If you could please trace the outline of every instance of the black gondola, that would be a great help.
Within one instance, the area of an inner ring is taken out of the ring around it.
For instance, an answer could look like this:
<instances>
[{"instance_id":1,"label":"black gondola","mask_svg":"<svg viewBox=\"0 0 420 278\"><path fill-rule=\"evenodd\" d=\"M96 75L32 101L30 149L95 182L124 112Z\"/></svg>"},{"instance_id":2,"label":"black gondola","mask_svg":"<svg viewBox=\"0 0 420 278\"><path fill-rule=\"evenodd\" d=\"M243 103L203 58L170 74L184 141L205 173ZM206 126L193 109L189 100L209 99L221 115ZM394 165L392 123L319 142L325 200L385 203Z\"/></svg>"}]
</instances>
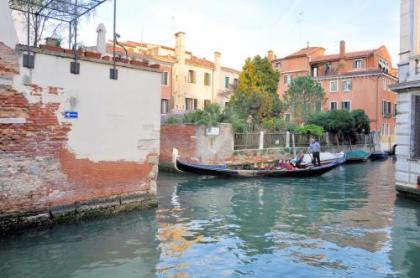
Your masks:
<instances>
[{"instance_id":1,"label":"black gondola","mask_svg":"<svg viewBox=\"0 0 420 278\"><path fill-rule=\"evenodd\" d=\"M388 158L389 154L383 151L375 151L374 153L373 151L370 157L371 160L386 160Z\"/></svg>"},{"instance_id":2,"label":"black gondola","mask_svg":"<svg viewBox=\"0 0 420 278\"><path fill-rule=\"evenodd\" d=\"M176 158L176 168L183 172L187 172L201 175L212 176L219 176L242 177L244 178L249 177L306 177L319 176L333 169L341 164L345 162L346 158L344 155L343 157L332 162L316 167L309 167L301 169L297 168L293 170L279 169L259 169L245 170L231 169L225 165L211 165L195 164L180 160Z\"/></svg>"}]
</instances>

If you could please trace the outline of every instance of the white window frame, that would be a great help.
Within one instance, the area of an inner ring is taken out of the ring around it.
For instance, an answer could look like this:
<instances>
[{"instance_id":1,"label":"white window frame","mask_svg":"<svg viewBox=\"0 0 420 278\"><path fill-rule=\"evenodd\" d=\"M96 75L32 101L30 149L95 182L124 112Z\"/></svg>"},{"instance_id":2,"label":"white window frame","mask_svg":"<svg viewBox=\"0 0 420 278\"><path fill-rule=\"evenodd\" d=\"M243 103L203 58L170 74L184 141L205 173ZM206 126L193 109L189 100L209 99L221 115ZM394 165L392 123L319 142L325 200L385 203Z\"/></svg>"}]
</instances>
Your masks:
<instances>
[{"instance_id":1,"label":"white window frame","mask_svg":"<svg viewBox=\"0 0 420 278\"><path fill-rule=\"evenodd\" d=\"M364 60L362 59L355 59L353 62L353 69L363 69ZM358 67L358 63L360 63L360 67Z\"/></svg>"},{"instance_id":2,"label":"white window frame","mask_svg":"<svg viewBox=\"0 0 420 278\"><path fill-rule=\"evenodd\" d=\"M161 114L168 114L169 112L169 100L167 99L161 99ZM165 103L166 107L166 109L162 109L163 107L163 103ZM164 110L166 111L163 111Z\"/></svg>"},{"instance_id":3,"label":"white window frame","mask_svg":"<svg viewBox=\"0 0 420 278\"><path fill-rule=\"evenodd\" d=\"M196 82L196 72L193 70L188 70L188 83L195 84Z\"/></svg>"},{"instance_id":4,"label":"white window frame","mask_svg":"<svg viewBox=\"0 0 420 278\"><path fill-rule=\"evenodd\" d=\"M337 101L330 101L329 104L330 102L329 109L330 111L334 111L334 110L338 110L338 105ZM335 103L335 109L333 110L332 108L332 103Z\"/></svg>"},{"instance_id":5,"label":"white window frame","mask_svg":"<svg viewBox=\"0 0 420 278\"><path fill-rule=\"evenodd\" d=\"M353 90L353 86L352 81L351 79L346 79L348 80L343 80L342 83L343 91L346 92L351 92ZM350 89L347 88L349 87L344 84L346 84L349 83L350 85Z\"/></svg>"},{"instance_id":6,"label":"white window frame","mask_svg":"<svg viewBox=\"0 0 420 278\"><path fill-rule=\"evenodd\" d=\"M224 83L224 87L225 89L229 89L230 85L230 77L229 76L225 76Z\"/></svg>"},{"instance_id":7,"label":"white window frame","mask_svg":"<svg viewBox=\"0 0 420 278\"><path fill-rule=\"evenodd\" d=\"M330 83L330 92L333 93L338 92L338 80L331 80ZM335 83L336 85L336 89L334 90L332 90L332 84Z\"/></svg>"},{"instance_id":8,"label":"white window frame","mask_svg":"<svg viewBox=\"0 0 420 278\"><path fill-rule=\"evenodd\" d=\"M164 71L163 73L162 71L162 80L161 85L164 86L168 87L169 85L169 73L168 71ZM164 77L166 74L166 83L163 83Z\"/></svg>"},{"instance_id":9,"label":"white window frame","mask_svg":"<svg viewBox=\"0 0 420 278\"><path fill-rule=\"evenodd\" d=\"M352 105L351 104L351 100L342 100L341 103L341 108L340 106L341 110L346 110L348 109L343 109L343 103L348 102L349 103L349 107L348 111L351 111Z\"/></svg>"},{"instance_id":10,"label":"white window frame","mask_svg":"<svg viewBox=\"0 0 420 278\"><path fill-rule=\"evenodd\" d=\"M318 78L318 66L314 67L312 69L312 77L316 78L317 76Z\"/></svg>"},{"instance_id":11,"label":"white window frame","mask_svg":"<svg viewBox=\"0 0 420 278\"><path fill-rule=\"evenodd\" d=\"M289 85L291 84L292 80L292 76L289 74L285 74L284 79L284 84Z\"/></svg>"}]
</instances>

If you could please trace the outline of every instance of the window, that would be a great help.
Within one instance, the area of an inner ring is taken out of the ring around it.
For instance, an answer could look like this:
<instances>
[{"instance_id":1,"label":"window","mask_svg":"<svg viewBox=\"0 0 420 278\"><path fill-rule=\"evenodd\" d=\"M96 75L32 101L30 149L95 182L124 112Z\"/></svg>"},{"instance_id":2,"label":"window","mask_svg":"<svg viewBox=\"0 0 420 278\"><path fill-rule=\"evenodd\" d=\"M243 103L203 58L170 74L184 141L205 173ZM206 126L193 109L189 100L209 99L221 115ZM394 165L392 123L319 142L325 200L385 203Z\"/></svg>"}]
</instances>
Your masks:
<instances>
[{"instance_id":1,"label":"window","mask_svg":"<svg viewBox=\"0 0 420 278\"><path fill-rule=\"evenodd\" d=\"M187 111L189 111L196 110L197 108L197 99L187 98L185 100L185 106Z\"/></svg>"},{"instance_id":2,"label":"window","mask_svg":"<svg viewBox=\"0 0 420 278\"><path fill-rule=\"evenodd\" d=\"M343 83L343 91L347 92L352 90L352 81L350 80L344 80Z\"/></svg>"},{"instance_id":3,"label":"window","mask_svg":"<svg viewBox=\"0 0 420 278\"><path fill-rule=\"evenodd\" d=\"M383 116L387 117L392 115L392 106L391 102L385 101L383 101L383 103L382 112Z\"/></svg>"},{"instance_id":4,"label":"window","mask_svg":"<svg viewBox=\"0 0 420 278\"><path fill-rule=\"evenodd\" d=\"M211 104L211 101L209 100L204 100L204 107L206 107Z\"/></svg>"},{"instance_id":5,"label":"window","mask_svg":"<svg viewBox=\"0 0 420 278\"><path fill-rule=\"evenodd\" d=\"M291 119L291 115L289 114L285 114L285 122L289 123Z\"/></svg>"},{"instance_id":6,"label":"window","mask_svg":"<svg viewBox=\"0 0 420 278\"><path fill-rule=\"evenodd\" d=\"M334 81L330 81L330 92L337 92L338 88L338 81L336 80Z\"/></svg>"},{"instance_id":7,"label":"window","mask_svg":"<svg viewBox=\"0 0 420 278\"><path fill-rule=\"evenodd\" d=\"M196 83L196 79L195 72L196 71L190 70L188 72L188 82L191 83Z\"/></svg>"},{"instance_id":8,"label":"window","mask_svg":"<svg viewBox=\"0 0 420 278\"><path fill-rule=\"evenodd\" d=\"M382 126L381 134L384 136L389 136L390 134L389 124L383 123Z\"/></svg>"},{"instance_id":9,"label":"window","mask_svg":"<svg viewBox=\"0 0 420 278\"><path fill-rule=\"evenodd\" d=\"M229 77L225 77L225 88L229 88L230 78Z\"/></svg>"},{"instance_id":10,"label":"window","mask_svg":"<svg viewBox=\"0 0 420 278\"><path fill-rule=\"evenodd\" d=\"M204 73L204 85L209 86L210 86L210 74L208 73Z\"/></svg>"},{"instance_id":11,"label":"window","mask_svg":"<svg viewBox=\"0 0 420 278\"><path fill-rule=\"evenodd\" d=\"M350 101L342 101L341 104L341 109L350 111L351 109L351 105Z\"/></svg>"},{"instance_id":12,"label":"window","mask_svg":"<svg viewBox=\"0 0 420 278\"><path fill-rule=\"evenodd\" d=\"M166 99L161 99L161 114L167 114L169 111L169 101Z\"/></svg>"},{"instance_id":13,"label":"window","mask_svg":"<svg viewBox=\"0 0 420 278\"><path fill-rule=\"evenodd\" d=\"M165 86L168 86L168 72L164 72L163 71L162 76L161 84Z\"/></svg>"},{"instance_id":14,"label":"window","mask_svg":"<svg viewBox=\"0 0 420 278\"><path fill-rule=\"evenodd\" d=\"M332 67L330 63L326 63L328 64L325 64L325 74L327 75L331 73L332 69Z\"/></svg>"},{"instance_id":15,"label":"window","mask_svg":"<svg viewBox=\"0 0 420 278\"><path fill-rule=\"evenodd\" d=\"M279 70L281 67L281 62L277 62L275 65L275 68Z\"/></svg>"},{"instance_id":16,"label":"window","mask_svg":"<svg viewBox=\"0 0 420 278\"><path fill-rule=\"evenodd\" d=\"M337 110L337 102L333 101L331 102L330 103L330 109L331 111L336 110Z\"/></svg>"},{"instance_id":17,"label":"window","mask_svg":"<svg viewBox=\"0 0 420 278\"><path fill-rule=\"evenodd\" d=\"M414 117L414 121L413 125L415 129L414 132L413 144L412 149L412 153L414 158L420 158L420 96L414 96L413 99L413 107Z\"/></svg>"},{"instance_id":18,"label":"window","mask_svg":"<svg viewBox=\"0 0 420 278\"><path fill-rule=\"evenodd\" d=\"M290 85L292 81L292 76L288 74L284 75L284 82L285 84Z\"/></svg>"},{"instance_id":19,"label":"window","mask_svg":"<svg viewBox=\"0 0 420 278\"><path fill-rule=\"evenodd\" d=\"M381 58L379 60L378 66L380 70L384 72L388 72L389 66L387 61Z\"/></svg>"},{"instance_id":20,"label":"window","mask_svg":"<svg viewBox=\"0 0 420 278\"><path fill-rule=\"evenodd\" d=\"M353 63L353 69L362 69L363 67L363 60L359 59L358 60L354 60Z\"/></svg>"},{"instance_id":21,"label":"window","mask_svg":"<svg viewBox=\"0 0 420 278\"><path fill-rule=\"evenodd\" d=\"M314 67L312 67L312 77L318 77L318 67L316 66Z\"/></svg>"},{"instance_id":22,"label":"window","mask_svg":"<svg viewBox=\"0 0 420 278\"><path fill-rule=\"evenodd\" d=\"M234 78L233 87L233 89L236 89L238 85L238 79L236 78Z\"/></svg>"}]
</instances>

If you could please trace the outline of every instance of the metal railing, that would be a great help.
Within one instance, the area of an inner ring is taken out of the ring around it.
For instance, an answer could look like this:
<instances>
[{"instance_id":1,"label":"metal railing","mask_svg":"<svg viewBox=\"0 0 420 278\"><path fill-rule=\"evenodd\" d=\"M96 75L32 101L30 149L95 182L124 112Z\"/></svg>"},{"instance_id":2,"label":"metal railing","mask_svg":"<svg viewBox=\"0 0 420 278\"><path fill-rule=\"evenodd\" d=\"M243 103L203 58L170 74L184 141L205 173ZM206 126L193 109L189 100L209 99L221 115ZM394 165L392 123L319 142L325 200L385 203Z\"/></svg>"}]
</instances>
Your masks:
<instances>
[{"instance_id":1,"label":"metal railing","mask_svg":"<svg viewBox=\"0 0 420 278\"><path fill-rule=\"evenodd\" d=\"M269 133L261 132L257 133L234 133L234 150L252 150L259 149L282 148L291 148L294 146L297 148L307 147L310 142L311 136L306 134L295 134L288 132ZM322 146L336 147L345 146L370 146L375 145L374 134L355 134L350 137L346 136L326 133L325 134L317 138Z\"/></svg>"}]
</instances>

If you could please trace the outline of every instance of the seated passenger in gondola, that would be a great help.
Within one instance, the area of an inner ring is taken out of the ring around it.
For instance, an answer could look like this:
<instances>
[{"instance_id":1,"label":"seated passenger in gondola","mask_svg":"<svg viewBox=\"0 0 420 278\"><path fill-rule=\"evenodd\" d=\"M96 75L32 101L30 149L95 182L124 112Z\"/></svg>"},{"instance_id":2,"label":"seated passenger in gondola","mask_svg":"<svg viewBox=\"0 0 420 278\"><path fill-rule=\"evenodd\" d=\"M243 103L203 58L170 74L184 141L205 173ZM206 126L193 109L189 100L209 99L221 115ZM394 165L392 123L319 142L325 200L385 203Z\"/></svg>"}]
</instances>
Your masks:
<instances>
[{"instance_id":1,"label":"seated passenger in gondola","mask_svg":"<svg viewBox=\"0 0 420 278\"><path fill-rule=\"evenodd\" d=\"M297 168L302 168L302 164L304 160L304 152L302 151L300 151L298 158L297 158L295 163Z\"/></svg>"},{"instance_id":2,"label":"seated passenger in gondola","mask_svg":"<svg viewBox=\"0 0 420 278\"><path fill-rule=\"evenodd\" d=\"M278 169L285 169L291 171L289 170L293 170L295 169L293 165L289 162L285 160L280 160L278 165Z\"/></svg>"}]
</instances>

